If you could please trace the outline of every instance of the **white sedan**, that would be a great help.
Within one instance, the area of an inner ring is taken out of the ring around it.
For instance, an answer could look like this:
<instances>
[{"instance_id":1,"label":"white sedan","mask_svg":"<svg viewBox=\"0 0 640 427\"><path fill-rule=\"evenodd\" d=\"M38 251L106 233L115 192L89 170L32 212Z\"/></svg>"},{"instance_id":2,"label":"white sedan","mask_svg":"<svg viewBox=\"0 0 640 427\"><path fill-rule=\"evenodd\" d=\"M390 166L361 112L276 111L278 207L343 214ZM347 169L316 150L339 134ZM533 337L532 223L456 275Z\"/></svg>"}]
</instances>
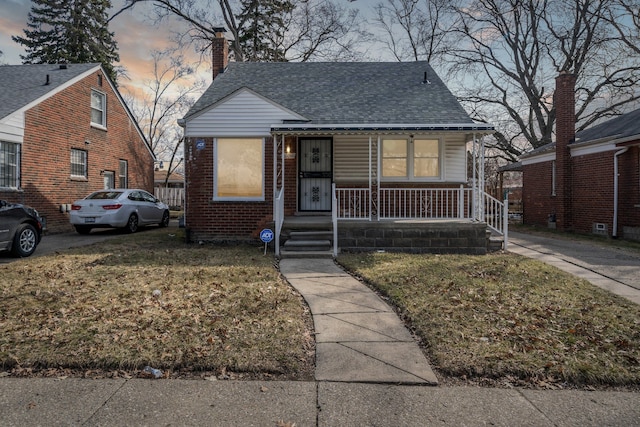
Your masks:
<instances>
[{"instance_id":1,"label":"white sedan","mask_svg":"<svg viewBox=\"0 0 640 427\"><path fill-rule=\"evenodd\" d=\"M130 233L136 232L141 225L157 224L161 227L168 226L170 217L168 206L146 191L138 189L109 189L95 192L80 200L74 201L70 215L70 221L79 234L87 234L94 228L123 228Z\"/></svg>"}]
</instances>

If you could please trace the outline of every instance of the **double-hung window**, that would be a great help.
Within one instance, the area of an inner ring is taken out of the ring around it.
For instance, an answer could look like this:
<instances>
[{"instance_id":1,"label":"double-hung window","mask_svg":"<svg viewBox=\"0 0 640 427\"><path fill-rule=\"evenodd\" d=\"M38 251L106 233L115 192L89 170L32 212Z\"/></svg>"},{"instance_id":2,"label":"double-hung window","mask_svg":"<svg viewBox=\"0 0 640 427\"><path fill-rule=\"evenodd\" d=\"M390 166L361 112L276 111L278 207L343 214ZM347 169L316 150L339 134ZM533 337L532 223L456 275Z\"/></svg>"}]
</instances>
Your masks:
<instances>
[{"instance_id":1,"label":"double-hung window","mask_svg":"<svg viewBox=\"0 0 640 427\"><path fill-rule=\"evenodd\" d=\"M423 180L436 179L440 177L440 141L437 139L412 139L384 139L382 142L382 178L392 180Z\"/></svg>"},{"instance_id":2,"label":"double-hung window","mask_svg":"<svg viewBox=\"0 0 640 427\"><path fill-rule=\"evenodd\" d=\"M264 201L264 142L262 138L218 138L215 142L214 171L214 200L243 201Z\"/></svg>"},{"instance_id":3,"label":"double-hung window","mask_svg":"<svg viewBox=\"0 0 640 427\"><path fill-rule=\"evenodd\" d=\"M0 141L0 187L9 188L20 188L20 174L19 176L20 168L20 150L21 146L20 144Z\"/></svg>"},{"instance_id":4,"label":"double-hung window","mask_svg":"<svg viewBox=\"0 0 640 427\"><path fill-rule=\"evenodd\" d=\"M83 150L75 149L71 149L71 176L77 178L87 178L87 152Z\"/></svg>"},{"instance_id":5,"label":"double-hung window","mask_svg":"<svg viewBox=\"0 0 640 427\"><path fill-rule=\"evenodd\" d=\"M91 89L91 123L100 127L106 127L106 96L104 93Z\"/></svg>"}]
</instances>

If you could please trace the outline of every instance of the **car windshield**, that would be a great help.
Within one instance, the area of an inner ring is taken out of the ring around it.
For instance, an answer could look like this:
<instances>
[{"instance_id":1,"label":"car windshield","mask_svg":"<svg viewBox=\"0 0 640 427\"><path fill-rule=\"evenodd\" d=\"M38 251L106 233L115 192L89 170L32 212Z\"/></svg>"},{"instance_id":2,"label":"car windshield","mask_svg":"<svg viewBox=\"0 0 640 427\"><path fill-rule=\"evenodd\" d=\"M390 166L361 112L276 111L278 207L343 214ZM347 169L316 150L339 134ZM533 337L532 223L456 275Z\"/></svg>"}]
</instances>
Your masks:
<instances>
[{"instance_id":1,"label":"car windshield","mask_svg":"<svg viewBox=\"0 0 640 427\"><path fill-rule=\"evenodd\" d=\"M104 191L102 192L97 192L92 194L87 197L87 199L115 199L119 197L122 193L121 191Z\"/></svg>"}]
</instances>

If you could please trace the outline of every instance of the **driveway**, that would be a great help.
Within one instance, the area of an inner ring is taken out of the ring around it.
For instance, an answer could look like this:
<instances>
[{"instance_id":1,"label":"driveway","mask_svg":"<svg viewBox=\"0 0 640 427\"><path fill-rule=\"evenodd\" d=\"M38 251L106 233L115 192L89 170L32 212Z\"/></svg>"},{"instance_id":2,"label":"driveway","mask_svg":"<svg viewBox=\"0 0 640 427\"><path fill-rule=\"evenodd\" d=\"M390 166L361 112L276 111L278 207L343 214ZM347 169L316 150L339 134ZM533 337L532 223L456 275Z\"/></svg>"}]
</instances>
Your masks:
<instances>
[{"instance_id":1,"label":"driveway","mask_svg":"<svg viewBox=\"0 0 640 427\"><path fill-rule=\"evenodd\" d=\"M629 249L612 246L584 240L573 239L569 236L555 237L544 236L514 232L509 232L509 251L537 259L556 266L575 275L586 279L599 286L640 303L640 252Z\"/></svg>"},{"instance_id":2,"label":"driveway","mask_svg":"<svg viewBox=\"0 0 640 427\"><path fill-rule=\"evenodd\" d=\"M83 235L73 232L50 234L45 234L32 257L47 255L58 251L81 246L85 246L97 243L123 235L124 231L117 229L96 229L87 235ZM12 257L9 253L0 253L0 264L5 264L21 259ZM142 228L137 232L143 233L147 230L155 229L155 225L148 227ZM169 228L176 228L178 224L177 220L172 220L169 225Z\"/></svg>"}]
</instances>

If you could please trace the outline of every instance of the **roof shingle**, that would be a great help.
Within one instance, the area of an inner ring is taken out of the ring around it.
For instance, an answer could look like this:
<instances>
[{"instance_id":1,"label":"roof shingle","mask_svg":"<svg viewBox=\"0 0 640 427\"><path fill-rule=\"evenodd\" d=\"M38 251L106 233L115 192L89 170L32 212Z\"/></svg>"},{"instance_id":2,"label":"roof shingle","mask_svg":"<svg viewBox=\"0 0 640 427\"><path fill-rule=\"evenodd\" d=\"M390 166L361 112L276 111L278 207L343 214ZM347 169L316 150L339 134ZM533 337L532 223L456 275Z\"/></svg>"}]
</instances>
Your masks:
<instances>
[{"instance_id":1,"label":"roof shingle","mask_svg":"<svg viewBox=\"0 0 640 427\"><path fill-rule=\"evenodd\" d=\"M453 95L426 61L398 63L384 62L312 63L231 63L223 74L219 75L203 95L185 116L186 120L203 111L242 88L247 88L308 119L313 124L469 124L473 122ZM424 82L426 74L429 83Z\"/></svg>"}]
</instances>

